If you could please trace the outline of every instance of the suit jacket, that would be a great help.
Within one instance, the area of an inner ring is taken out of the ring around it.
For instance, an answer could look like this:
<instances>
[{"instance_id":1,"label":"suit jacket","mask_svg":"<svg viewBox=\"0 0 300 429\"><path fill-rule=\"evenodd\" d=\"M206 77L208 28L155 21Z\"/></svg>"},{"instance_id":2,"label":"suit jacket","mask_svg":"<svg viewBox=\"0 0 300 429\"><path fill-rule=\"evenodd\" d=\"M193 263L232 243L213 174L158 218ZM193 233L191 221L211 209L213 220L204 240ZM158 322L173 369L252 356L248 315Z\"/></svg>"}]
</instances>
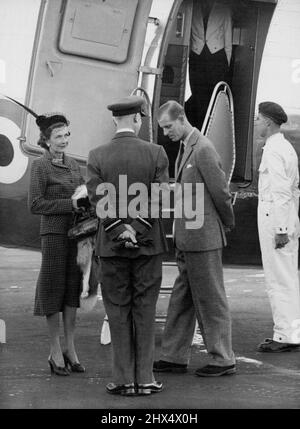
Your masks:
<instances>
[{"instance_id":1,"label":"suit jacket","mask_svg":"<svg viewBox=\"0 0 300 429\"><path fill-rule=\"evenodd\" d=\"M64 164L62 165L54 162L52 154L46 150L43 156L34 160L31 169L31 175L28 198L28 203L31 213L42 215L41 219L40 234L42 235L51 233L56 234L66 234L71 225L73 217L73 207L71 197L77 187L85 182L81 175L79 166L75 160L64 155Z\"/></svg>"},{"instance_id":2,"label":"suit jacket","mask_svg":"<svg viewBox=\"0 0 300 429\"><path fill-rule=\"evenodd\" d=\"M176 218L175 223L174 238L176 247L180 250L193 252L198 251L206 251L221 248L226 245L226 238L223 225L232 227L234 224L234 216L231 201L231 197L219 156L210 140L204 136L195 128L187 143L180 166L179 166L177 157L175 168L176 181L183 187L185 183L203 183L204 191L204 222L202 227L197 229L190 229L186 228L186 218ZM195 188L193 188L192 195L192 200L196 198Z\"/></svg>"},{"instance_id":3,"label":"suit jacket","mask_svg":"<svg viewBox=\"0 0 300 429\"><path fill-rule=\"evenodd\" d=\"M207 30L205 35L204 28L202 10L200 1L194 2L194 6L191 36L191 47L192 51L199 55L202 51L206 43L211 53L214 53L224 48L227 56L228 64L230 64L232 49L232 21L230 8L225 4L216 1L213 6L208 19Z\"/></svg>"},{"instance_id":4,"label":"suit jacket","mask_svg":"<svg viewBox=\"0 0 300 429\"><path fill-rule=\"evenodd\" d=\"M100 218L100 226L96 242L96 254L103 257L118 256L133 258L143 255L153 255L162 253L167 250L166 238L160 217L152 219L149 212L147 216L123 217L120 212L121 207L127 209L136 195L128 195L128 188L135 183L141 183L146 186L147 192L145 204L148 212L149 194L152 183L168 183L168 159L163 147L139 139L133 132L125 131L116 134L110 143L98 147L89 153L87 168L87 187L90 200ZM99 205L102 201L101 197L96 194L97 187L102 184L113 185L116 190L116 201L114 205L115 215L105 218L99 216ZM117 237L126 229L124 223L130 224L137 232L137 240L151 240L151 244L143 246L136 250L121 248L116 249ZM126 175L127 185L124 178L120 184L120 175Z\"/></svg>"}]
</instances>

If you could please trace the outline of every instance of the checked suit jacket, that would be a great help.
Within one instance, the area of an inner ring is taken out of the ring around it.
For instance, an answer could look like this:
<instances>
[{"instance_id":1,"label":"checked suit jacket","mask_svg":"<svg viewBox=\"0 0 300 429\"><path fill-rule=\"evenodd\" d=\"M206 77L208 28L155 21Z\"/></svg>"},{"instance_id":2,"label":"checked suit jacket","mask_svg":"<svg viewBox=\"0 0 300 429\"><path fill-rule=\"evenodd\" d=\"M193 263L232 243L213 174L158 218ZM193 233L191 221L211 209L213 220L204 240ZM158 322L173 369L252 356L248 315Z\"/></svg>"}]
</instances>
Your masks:
<instances>
[{"instance_id":1,"label":"checked suit jacket","mask_svg":"<svg viewBox=\"0 0 300 429\"><path fill-rule=\"evenodd\" d=\"M81 174L79 165L75 160L64 154L64 164L56 163L49 151L45 150L43 155L33 161L31 169L31 177L28 195L28 205L32 214L41 215L40 235L51 234L67 234L68 230L72 225L73 217L73 206L71 198L76 188L85 182Z\"/></svg>"}]
</instances>

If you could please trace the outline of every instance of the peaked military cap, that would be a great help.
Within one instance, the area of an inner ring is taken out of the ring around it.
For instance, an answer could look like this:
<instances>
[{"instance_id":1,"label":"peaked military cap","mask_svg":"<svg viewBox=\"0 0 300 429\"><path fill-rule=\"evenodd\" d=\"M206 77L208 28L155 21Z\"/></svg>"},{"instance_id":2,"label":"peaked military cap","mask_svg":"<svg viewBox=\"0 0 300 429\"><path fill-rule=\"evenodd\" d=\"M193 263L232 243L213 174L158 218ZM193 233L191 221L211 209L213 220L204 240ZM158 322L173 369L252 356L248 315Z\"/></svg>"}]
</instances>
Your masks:
<instances>
[{"instance_id":1,"label":"peaked military cap","mask_svg":"<svg viewBox=\"0 0 300 429\"><path fill-rule=\"evenodd\" d=\"M129 96L124 98L123 98L116 102L107 106L108 110L112 111L113 116L124 116L139 113L143 116L147 115L146 114L145 101L143 97L139 96Z\"/></svg>"},{"instance_id":2,"label":"peaked military cap","mask_svg":"<svg viewBox=\"0 0 300 429\"><path fill-rule=\"evenodd\" d=\"M46 114L37 116L36 121L36 123L42 132L46 131L50 126L58 123L62 123L68 126L69 125L69 121L67 119L63 114L59 113L48 113Z\"/></svg>"},{"instance_id":3,"label":"peaked military cap","mask_svg":"<svg viewBox=\"0 0 300 429\"><path fill-rule=\"evenodd\" d=\"M285 112L282 107L278 104L273 102L263 102L259 104L259 113L269 118L278 125L280 125L287 122L288 118Z\"/></svg>"}]
</instances>

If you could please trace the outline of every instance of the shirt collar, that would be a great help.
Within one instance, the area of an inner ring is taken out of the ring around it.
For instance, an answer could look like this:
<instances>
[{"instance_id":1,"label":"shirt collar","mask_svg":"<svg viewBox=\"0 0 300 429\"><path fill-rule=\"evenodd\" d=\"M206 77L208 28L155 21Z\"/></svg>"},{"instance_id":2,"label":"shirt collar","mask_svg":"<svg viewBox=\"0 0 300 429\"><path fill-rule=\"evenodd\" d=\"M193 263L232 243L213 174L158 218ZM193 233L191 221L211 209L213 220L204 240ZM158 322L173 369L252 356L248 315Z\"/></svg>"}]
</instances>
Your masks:
<instances>
[{"instance_id":1,"label":"shirt collar","mask_svg":"<svg viewBox=\"0 0 300 429\"><path fill-rule=\"evenodd\" d=\"M71 168L71 163L69 158L64 152L63 156L63 160L61 163L60 159L58 162L54 157L49 151L45 149L44 152L44 157L50 161L53 165L65 168Z\"/></svg>"},{"instance_id":2,"label":"shirt collar","mask_svg":"<svg viewBox=\"0 0 300 429\"><path fill-rule=\"evenodd\" d=\"M182 142L185 147L186 147L187 144L189 140L195 129L194 126L191 131Z\"/></svg>"},{"instance_id":3,"label":"shirt collar","mask_svg":"<svg viewBox=\"0 0 300 429\"><path fill-rule=\"evenodd\" d=\"M135 133L135 131L133 129L129 128L121 128L117 130L116 133L128 132Z\"/></svg>"},{"instance_id":4,"label":"shirt collar","mask_svg":"<svg viewBox=\"0 0 300 429\"><path fill-rule=\"evenodd\" d=\"M282 133L280 131L278 132L274 134L273 134L267 138L264 146L265 147L270 145L274 139L278 140L278 138L284 137Z\"/></svg>"}]
</instances>

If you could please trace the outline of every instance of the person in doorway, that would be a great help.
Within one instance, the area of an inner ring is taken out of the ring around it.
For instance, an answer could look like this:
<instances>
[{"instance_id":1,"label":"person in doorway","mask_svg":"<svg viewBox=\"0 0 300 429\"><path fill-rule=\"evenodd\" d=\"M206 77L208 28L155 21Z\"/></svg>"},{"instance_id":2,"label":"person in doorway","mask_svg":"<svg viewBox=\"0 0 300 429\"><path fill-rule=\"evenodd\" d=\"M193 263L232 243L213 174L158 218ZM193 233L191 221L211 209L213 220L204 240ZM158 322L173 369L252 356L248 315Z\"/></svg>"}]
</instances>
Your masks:
<instances>
[{"instance_id":1,"label":"person in doorway","mask_svg":"<svg viewBox=\"0 0 300 429\"><path fill-rule=\"evenodd\" d=\"M216 84L220 81L227 81L232 52L232 16L230 6L228 2L216 0L194 0L193 5L193 13L190 46L189 67L189 74L190 86L192 95L186 104L186 108L187 116L192 124L200 130L202 126L213 90Z\"/></svg>"},{"instance_id":2,"label":"person in doorway","mask_svg":"<svg viewBox=\"0 0 300 429\"><path fill-rule=\"evenodd\" d=\"M32 162L31 177L29 191L29 207L32 213L42 215L40 231L41 237L42 262L36 290L34 314L40 316L46 316L47 323L50 335L50 355L48 360L51 372L57 375L64 376L71 374L69 369L74 372L84 372L85 368L80 364L74 345L74 338L76 314L81 290L81 274L76 262L77 250L77 244L68 238L67 233L72 224L74 210L80 206L87 207L89 203L87 198L73 200L72 196L76 188L84 182L77 162L65 154L68 145L70 133L68 128L69 122L63 114L55 113L37 116L36 122L40 130L40 138L38 143L44 150L44 155ZM60 312L63 313L64 330L66 343L66 349L64 354L61 349L59 334L59 320Z\"/></svg>"},{"instance_id":3,"label":"person in doorway","mask_svg":"<svg viewBox=\"0 0 300 429\"><path fill-rule=\"evenodd\" d=\"M110 326L113 357L113 381L107 384L106 391L111 394L126 395L148 395L159 392L163 389L163 384L154 379L153 370L155 311L162 278L162 254L168 249L160 217L153 217L149 203L150 191L155 184L168 183L168 158L162 146L147 142L137 137L141 124L144 106L144 98L137 96L130 96L108 106L117 129L112 141L89 152L87 169L88 177L87 186L90 199L100 219L100 229L96 243L96 255L100 257L101 265L101 285L103 300ZM140 185L145 191L142 198L140 215L132 212L134 200L134 195L128 190ZM107 193L112 210L111 214L102 214L101 207L104 189Z\"/></svg>"},{"instance_id":4,"label":"person in doorway","mask_svg":"<svg viewBox=\"0 0 300 429\"><path fill-rule=\"evenodd\" d=\"M229 231L234 225L234 217L230 194L224 172L222 169L220 159L212 143L187 121L183 106L174 101L169 101L159 108L158 115L158 121L165 134L173 141L181 140L181 148L176 161L175 170L176 180L183 189L186 184L202 184L204 191L204 224L198 229L188 229L184 218L175 218L174 229L174 242L179 274L174 284L169 304L167 318L162 340L161 360L154 362L154 370L158 372L186 372L189 360L196 318L200 328L208 354L209 360L208 365L196 370L196 376L218 376L235 373L236 369L231 337L231 319L224 286L222 260L222 249L226 244L225 230ZM195 200L195 186L192 187L192 204Z\"/></svg>"},{"instance_id":5,"label":"person in doorway","mask_svg":"<svg viewBox=\"0 0 300 429\"><path fill-rule=\"evenodd\" d=\"M300 231L298 214L299 202L299 183L298 160L297 155L292 145L288 142L280 131L280 126L288 120L287 116L282 107L275 102L261 102L259 106L259 111L256 121L257 132L261 137L266 138L259 170L259 177L258 188L259 192L258 213L258 229L266 286L271 306L274 325L273 338L268 338L259 345L258 350L262 352L281 352L295 350L300 344L300 300L298 270L298 242Z\"/></svg>"}]
</instances>

